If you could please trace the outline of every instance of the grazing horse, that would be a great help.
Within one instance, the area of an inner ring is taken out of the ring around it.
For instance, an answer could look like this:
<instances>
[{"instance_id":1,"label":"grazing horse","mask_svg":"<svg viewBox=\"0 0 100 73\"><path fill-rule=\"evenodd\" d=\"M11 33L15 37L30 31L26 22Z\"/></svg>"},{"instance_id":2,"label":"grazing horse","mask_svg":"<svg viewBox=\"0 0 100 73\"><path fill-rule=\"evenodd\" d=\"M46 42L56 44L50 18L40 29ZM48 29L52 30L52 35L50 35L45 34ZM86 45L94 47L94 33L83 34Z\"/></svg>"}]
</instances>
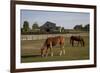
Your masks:
<instances>
[{"instance_id":1,"label":"grazing horse","mask_svg":"<svg viewBox=\"0 0 100 73\"><path fill-rule=\"evenodd\" d=\"M78 46L80 42L81 46L84 46L85 44L85 43L82 37L80 36L71 36L70 39L70 45L71 43L73 47L74 45L74 41L77 41L78 42Z\"/></svg>"},{"instance_id":2,"label":"grazing horse","mask_svg":"<svg viewBox=\"0 0 100 73\"><path fill-rule=\"evenodd\" d=\"M53 55L53 48L51 47L58 45L56 44L60 45L60 56L63 54L61 53L65 54L64 45L64 37L62 36L56 36L54 37L48 37L45 42L42 48L41 49L41 55L42 57L46 56L47 58L48 54L48 49L50 49L50 53L52 57Z\"/></svg>"}]
</instances>

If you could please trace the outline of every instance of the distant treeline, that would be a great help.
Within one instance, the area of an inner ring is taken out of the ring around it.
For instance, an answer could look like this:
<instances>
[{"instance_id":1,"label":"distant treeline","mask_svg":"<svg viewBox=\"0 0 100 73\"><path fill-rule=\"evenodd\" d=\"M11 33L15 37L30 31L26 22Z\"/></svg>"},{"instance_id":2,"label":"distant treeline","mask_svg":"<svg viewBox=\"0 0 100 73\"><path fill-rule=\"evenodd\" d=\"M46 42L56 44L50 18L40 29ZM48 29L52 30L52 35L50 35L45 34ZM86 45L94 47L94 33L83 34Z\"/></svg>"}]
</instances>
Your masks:
<instances>
[{"instance_id":1,"label":"distant treeline","mask_svg":"<svg viewBox=\"0 0 100 73\"><path fill-rule=\"evenodd\" d=\"M48 21L44 24L41 26L39 26L37 22L34 23L30 29L29 24L29 22L28 21L24 21L23 25L21 29L21 34L57 34L62 33L60 34L70 33L74 33L81 32L86 31L84 32L89 32L89 26L91 25L87 24L84 26L81 25L83 24L77 25L76 25L72 28L74 29L65 29L65 28L60 26L56 26L56 24L49 21Z\"/></svg>"}]
</instances>

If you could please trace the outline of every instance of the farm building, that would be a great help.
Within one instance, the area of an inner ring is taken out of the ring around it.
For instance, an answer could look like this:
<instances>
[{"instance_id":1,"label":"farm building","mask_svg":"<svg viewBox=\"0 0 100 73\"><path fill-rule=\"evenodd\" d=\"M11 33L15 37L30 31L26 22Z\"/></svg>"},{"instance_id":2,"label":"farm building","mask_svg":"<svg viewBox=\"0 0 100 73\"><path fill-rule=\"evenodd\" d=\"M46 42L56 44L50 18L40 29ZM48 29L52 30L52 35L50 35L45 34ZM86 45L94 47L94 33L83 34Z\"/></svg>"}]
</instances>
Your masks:
<instances>
[{"instance_id":1,"label":"farm building","mask_svg":"<svg viewBox=\"0 0 100 73\"><path fill-rule=\"evenodd\" d=\"M61 27L56 26L56 23L53 23L48 21L40 27L40 30L46 32L56 32L61 30L57 29Z\"/></svg>"}]
</instances>

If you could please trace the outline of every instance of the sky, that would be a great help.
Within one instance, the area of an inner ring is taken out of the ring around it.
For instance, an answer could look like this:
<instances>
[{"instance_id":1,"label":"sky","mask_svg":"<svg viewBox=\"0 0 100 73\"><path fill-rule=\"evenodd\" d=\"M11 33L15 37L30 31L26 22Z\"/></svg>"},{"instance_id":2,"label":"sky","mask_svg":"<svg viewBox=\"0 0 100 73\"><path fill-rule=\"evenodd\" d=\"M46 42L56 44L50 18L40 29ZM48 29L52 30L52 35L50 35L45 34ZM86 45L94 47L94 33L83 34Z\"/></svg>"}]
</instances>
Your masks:
<instances>
[{"instance_id":1,"label":"sky","mask_svg":"<svg viewBox=\"0 0 100 73\"><path fill-rule=\"evenodd\" d=\"M23 25L24 21L28 21L29 23L30 29L34 23L37 22L39 26L40 26L47 22L48 21L53 22L51 23L56 23L56 26L60 26L65 28L68 29L72 29L75 25L79 25L82 24L83 26L87 24L90 24L90 14L85 12L86 13L80 12L71 12L57 11L47 11L33 10L21 10L21 28Z\"/></svg>"}]
</instances>

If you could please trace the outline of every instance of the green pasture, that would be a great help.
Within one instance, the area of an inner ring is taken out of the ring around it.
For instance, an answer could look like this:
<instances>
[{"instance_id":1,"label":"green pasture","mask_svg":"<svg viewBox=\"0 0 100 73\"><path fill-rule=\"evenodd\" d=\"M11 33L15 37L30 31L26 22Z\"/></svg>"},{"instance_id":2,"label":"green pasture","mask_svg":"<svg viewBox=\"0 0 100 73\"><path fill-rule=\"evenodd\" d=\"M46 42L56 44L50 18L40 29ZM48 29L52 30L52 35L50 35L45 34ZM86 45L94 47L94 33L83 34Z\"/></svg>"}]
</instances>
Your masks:
<instances>
[{"instance_id":1,"label":"green pasture","mask_svg":"<svg viewBox=\"0 0 100 73\"><path fill-rule=\"evenodd\" d=\"M80 46L75 45L74 47L71 46L69 37L66 37L65 40L65 45L64 50L65 48L66 54L65 55L59 56L59 49L60 51L59 45L58 45L54 47L53 48L54 56L52 56L51 58L50 53L48 57L41 58L40 53L40 49L42 46L45 40L22 40L21 43L21 61L22 63L31 62L39 62L54 61L60 61L75 60L84 60L89 59L89 36L88 35L83 37L85 41L85 45L86 46L82 47L79 45Z\"/></svg>"}]
</instances>

